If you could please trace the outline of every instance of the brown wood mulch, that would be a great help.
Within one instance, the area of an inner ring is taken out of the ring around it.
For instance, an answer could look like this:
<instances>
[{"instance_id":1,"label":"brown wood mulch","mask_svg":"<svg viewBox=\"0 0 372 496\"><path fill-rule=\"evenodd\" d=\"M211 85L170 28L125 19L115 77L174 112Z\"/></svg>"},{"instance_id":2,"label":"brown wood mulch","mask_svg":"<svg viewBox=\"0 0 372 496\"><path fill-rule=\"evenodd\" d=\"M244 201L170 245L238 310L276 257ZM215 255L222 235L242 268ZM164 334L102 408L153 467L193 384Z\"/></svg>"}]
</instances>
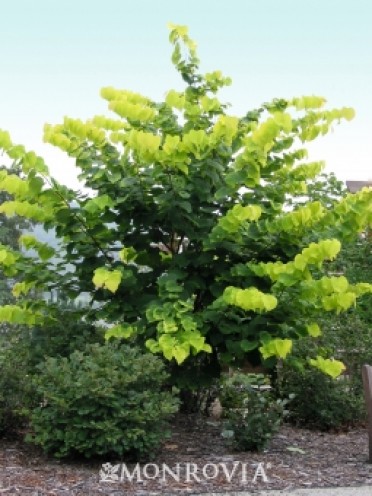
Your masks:
<instances>
[{"instance_id":1,"label":"brown wood mulch","mask_svg":"<svg viewBox=\"0 0 372 496\"><path fill-rule=\"evenodd\" d=\"M172 437L165 442L155 461L156 465L141 465L137 467L119 460L103 467L105 461L75 462L58 461L44 455L34 448L20 441L0 440L0 495L50 496L75 495L93 496L97 495L132 496L179 495L236 491L253 491L275 489L290 490L296 488L370 485L372 495L372 464L368 463L368 441L366 429L361 427L340 433L322 433L296 428L284 425L272 441L268 449L261 453L237 453L228 448L221 436L218 422L187 415L177 415L172 424ZM102 477L112 481L101 481Z\"/></svg>"}]
</instances>

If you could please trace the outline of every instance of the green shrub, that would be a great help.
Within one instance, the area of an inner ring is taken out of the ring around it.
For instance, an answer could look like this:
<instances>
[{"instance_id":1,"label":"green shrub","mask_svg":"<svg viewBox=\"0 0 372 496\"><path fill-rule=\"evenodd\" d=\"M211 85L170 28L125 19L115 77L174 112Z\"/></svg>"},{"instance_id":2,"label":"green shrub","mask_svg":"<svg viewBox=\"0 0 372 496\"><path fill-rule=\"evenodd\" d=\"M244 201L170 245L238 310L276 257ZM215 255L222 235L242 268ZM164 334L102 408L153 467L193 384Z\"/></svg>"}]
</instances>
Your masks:
<instances>
[{"instance_id":1,"label":"green shrub","mask_svg":"<svg viewBox=\"0 0 372 496\"><path fill-rule=\"evenodd\" d=\"M263 374L246 374L238 373L226 379L223 384L220 399L224 412L225 418L223 436L231 440L232 444L236 449L246 451L260 451L264 449L278 430L286 413L285 406L288 401L274 398L267 380Z\"/></svg>"},{"instance_id":2,"label":"green shrub","mask_svg":"<svg viewBox=\"0 0 372 496\"><path fill-rule=\"evenodd\" d=\"M328 353L333 355L343 361L347 369L347 378L353 394L358 395L362 398L363 392L361 370L362 364L372 364L372 331L371 320L364 319L360 310L355 309L342 315L330 319L329 317L321 322L323 333L319 341L326 348ZM363 406L363 415L366 409Z\"/></svg>"},{"instance_id":3,"label":"green shrub","mask_svg":"<svg viewBox=\"0 0 372 496\"><path fill-rule=\"evenodd\" d=\"M31 375L38 374L37 366L49 356L59 357L68 356L75 350L82 350L87 343L103 342L103 332L82 319L81 310L74 305L63 302L55 304L50 304L53 320L42 326L27 328L23 326L5 326L0 331L0 436L14 434L27 425L29 412L37 403L37 396L30 379Z\"/></svg>"},{"instance_id":4,"label":"green shrub","mask_svg":"<svg viewBox=\"0 0 372 496\"><path fill-rule=\"evenodd\" d=\"M364 401L361 368L364 363L372 364L372 329L369 323L365 322L356 310L351 310L341 315L332 317L325 315L320 323L322 334L319 338L305 338L294 344L293 357L284 361L282 366L278 371L278 379L277 384L279 397L292 393L296 396L289 406L288 420L298 426L325 431L346 429L366 420L366 410ZM315 355L319 352L325 356L332 356L344 363L346 367L346 373L338 379L333 379L306 365L306 357Z\"/></svg>"},{"instance_id":5,"label":"green shrub","mask_svg":"<svg viewBox=\"0 0 372 496\"><path fill-rule=\"evenodd\" d=\"M27 422L27 416L24 409L35 404L36 398L31 386L27 366L27 350L22 346L18 344L17 346L12 342L8 342L4 339L0 339L0 436L16 434Z\"/></svg>"},{"instance_id":6,"label":"green shrub","mask_svg":"<svg viewBox=\"0 0 372 496\"><path fill-rule=\"evenodd\" d=\"M30 329L22 338L29 350L29 365L33 368L43 361L48 357L67 357L76 350L82 351L86 345L95 343L104 344L104 331L84 319L85 310L65 301L60 301L49 305L49 311L52 319L41 326L36 326Z\"/></svg>"},{"instance_id":7,"label":"green shrub","mask_svg":"<svg viewBox=\"0 0 372 496\"><path fill-rule=\"evenodd\" d=\"M166 419L177 410L177 401L171 393L163 390L163 385L167 377L163 364L159 359L151 354L141 354L138 349L123 346L108 344L103 346L96 344L87 346L84 352L75 351L69 358L48 358L45 363L40 365L40 374L35 377L36 388L43 398L43 405L35 408L31 416L31 425L34 433L27 438L48 452L58 457L78 455L86 457L124 455L138 459L152 455L166 435Z\"/></svg>"},{"instance_id":8,"label":"green shrub","mask_svg":"<svg viewBox=\"0 0 372 496\"><path fill-rule=\"evenodd\" d=\"M344 429L357 423L363 418L365 410L363 399L362 390L356 392L352 387L352 381L346 376L342 376L338 379L334 379L313 368L285 365L281 375L281 394L286 395L290 393L295 395L289 406L289 413L287 419L292 423L298 426L323 431Z\"/></svg>"}]
</instances>

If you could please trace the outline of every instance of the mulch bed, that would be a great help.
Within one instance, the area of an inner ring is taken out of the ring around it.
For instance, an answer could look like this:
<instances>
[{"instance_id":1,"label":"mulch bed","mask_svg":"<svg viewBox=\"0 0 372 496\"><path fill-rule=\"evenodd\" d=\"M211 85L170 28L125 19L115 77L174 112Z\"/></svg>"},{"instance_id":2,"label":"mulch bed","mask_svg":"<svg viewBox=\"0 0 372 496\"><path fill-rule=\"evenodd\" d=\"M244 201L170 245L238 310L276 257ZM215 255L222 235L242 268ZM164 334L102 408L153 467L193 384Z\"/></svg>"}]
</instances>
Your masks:
<instances>
[{"instance_id":1,"label":"mulch bed","mask_svg":"<svg viewBox=\"0 0 372 496\"><path fill-rule=\"evenodd\" d=\"M37 449L17 440L0 440L0 495L44 496L79 495L90 496L99 495L124 496L157 495L179 495L236 491L253 491L275 489L290 490L296 488L370 485L372 495L372 464L368 464L368 439L366 429L361 427L343 433L322 433L295 428L285 425L275 437L267 450L262 453L242 453L234 452L226 446L221 436L219 422L190 415L177 415L172 423L172 437L165 442L153 465L137 467L122 460L111 461L111 466L102 467L106 460L84 462L80 461L58 461L44 455ZM101 481L102 476L112 481ZM173 477L164 467L173 471ZM128 475L133 477L132 481L128 480ZM108 472L117 464L113 472Z\"/></svg>"}]
</instances>

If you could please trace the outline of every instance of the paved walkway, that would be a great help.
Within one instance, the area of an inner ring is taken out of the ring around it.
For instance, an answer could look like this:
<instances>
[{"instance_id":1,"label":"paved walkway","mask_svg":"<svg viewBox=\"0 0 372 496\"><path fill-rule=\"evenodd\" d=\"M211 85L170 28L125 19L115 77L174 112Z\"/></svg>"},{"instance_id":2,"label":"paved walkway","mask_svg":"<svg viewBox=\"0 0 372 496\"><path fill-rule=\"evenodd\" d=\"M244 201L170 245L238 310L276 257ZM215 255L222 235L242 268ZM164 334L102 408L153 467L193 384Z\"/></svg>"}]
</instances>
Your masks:
<instances>
[{"instance_id":1,"label":"paved walkway","mask_svg":"<svg viewBox=\"0 0 372 496\"><path fill-rule=\"evenodd\" d=\"M305 489L283 490L274 490L247 492L212 493L206 493L193 496L248 496L252 495L257 496L325 496L372 496L372 485L368 486L349 487L329 488L317 488Z\"/></svg>"}]
</instances>

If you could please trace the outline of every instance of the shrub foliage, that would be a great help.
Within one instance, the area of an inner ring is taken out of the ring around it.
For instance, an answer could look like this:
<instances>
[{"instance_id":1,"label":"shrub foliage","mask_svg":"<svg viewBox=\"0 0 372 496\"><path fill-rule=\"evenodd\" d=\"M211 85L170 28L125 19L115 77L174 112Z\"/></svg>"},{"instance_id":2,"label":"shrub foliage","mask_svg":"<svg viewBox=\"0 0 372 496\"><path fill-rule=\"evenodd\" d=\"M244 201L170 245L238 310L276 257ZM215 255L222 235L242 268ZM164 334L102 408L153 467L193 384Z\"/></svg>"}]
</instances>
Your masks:
<instances>
[{"instance_id":1,"label":"shrub foliage","mask_svg":"<svg viewBox=\"0 0 372 496\"><path fill-rule=\"evenodd\" d=\"M150 457L166 437L166 421L177 408L177 401L170 392L163 390L163 384L167 376L162 363L158 358L150 354L144 355L134 348L109 344L103 346L97 344L88 346L84 352L76 351L67 358L49 358L40 367L40 374L35 377L36 389L43 403L32 411L31 426L33 433L28 438L47 452L59 457L78 455L88 458L94 456L124 456L138 459Z\"/></svg>"},{"instance_id":2,"label":"shrub foliage","mask_svg":"<svg viewBox=\"0 0 372 496\"><path fill-rule=\"evenodd\" d=\"M221 394L221 401L225 418L223 435L228 439L237 450L248 451L261 451L266 448L273 436L278 430L286 414L285 406L288 400L276 399L271 391L267 378L261 374L247 374L237 373L226 379L223 383Z\"/></svg>"}]
</instances>

